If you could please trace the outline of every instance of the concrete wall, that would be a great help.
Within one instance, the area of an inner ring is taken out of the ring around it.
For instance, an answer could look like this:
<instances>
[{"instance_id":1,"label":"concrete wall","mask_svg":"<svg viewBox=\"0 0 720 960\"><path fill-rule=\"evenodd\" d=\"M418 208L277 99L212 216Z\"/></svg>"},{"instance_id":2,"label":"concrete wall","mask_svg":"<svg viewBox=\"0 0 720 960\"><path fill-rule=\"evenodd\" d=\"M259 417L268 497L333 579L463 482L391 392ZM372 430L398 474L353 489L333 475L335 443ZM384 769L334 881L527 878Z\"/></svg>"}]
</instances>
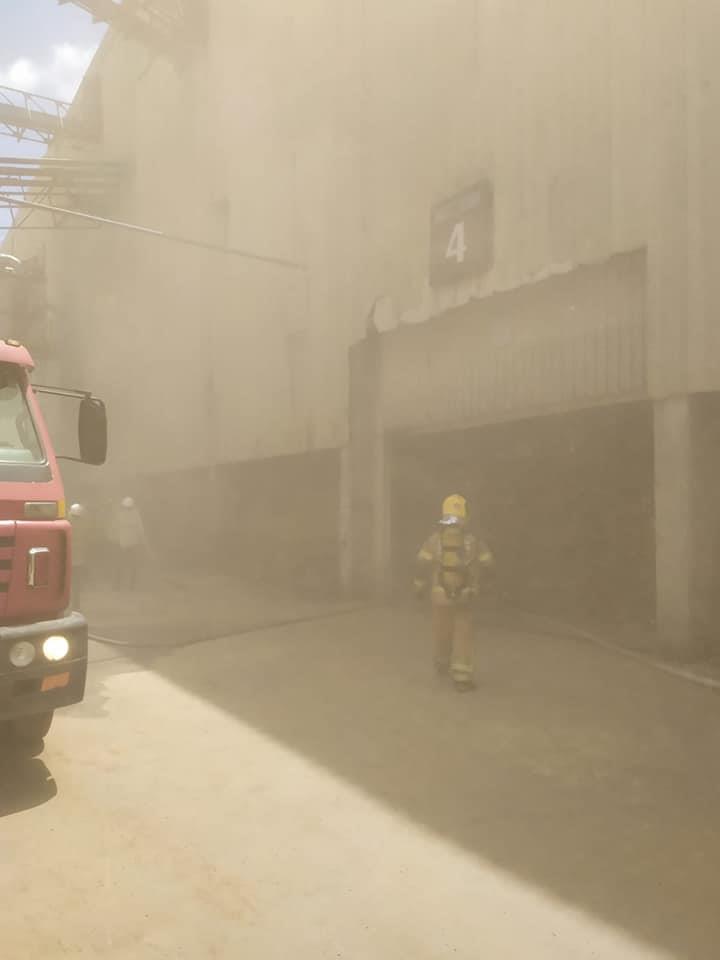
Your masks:
<instances>
[{"instance_id":1,"label":"concrete wall","mask_svg":"<svg viewBox=\"0 0 720 960\"><path fill-rule=\"evenodd\" d=\"M650 134L651 152L648 158L646 189L652 199L648 218L649 296L650 307L649 352L652 394L660 396L717 389L720 382L720 334L716 320L720 298L720 277L716 268L720 251L717 224L720 211L720 188L715 172L720 161L720 137L715 119L720 108L720 79L714 43L720 28L720 8L710 0L699 0L690 4L674 0L660 0L652 5L652 27L644 41L652 68L647 79L651 111Z\"/></svg>"},{"instance_id":2,"label":"concrete wall","mask_svg":"<svg viewBox=\"0 0 720 960\"><path fill-rule=\"evenodd\" d=\"M150 472L341 446L347 431L347 346L364 335L364 317L377 296L388 296L398 319L424 319L445 305L427 291L428 226L431 204L484 176L493 182L496 196L495 267L460 297L511 289L573 264L599 262L615 251L642 248L647 240L648 54L643 38L653 24L642 1L577 3L409 2L307 0L301 7L286 0L251 4L214 0L210 5L209 43L180 69L111 33L94 65L104 109L104 157L127 161L135 171L126 189L108 200L106 213L202 240L300 261L306 273L109 231L20 235L9 242L20 253L44 245L51 302L57 304L55 343L68 377L89 379L107 395L115 412L115 467ZM76 155L99 155L97 148L78 149Z\"/></svg>"},{"instance_id":3,"label":"concrete wall","mask_svg":"<svg viewBox=\"0 0 720 960\"><path fill-rule=\"evenodd\" d=\"M646 345L646 272L643 254L616 257L601 265L583 268L499 295L471 303L423 325L403 328L383 336L383 397L384 423L387 429L456 428L468 423L493 422L647 396Z\"/></svg>"}]
</instances>

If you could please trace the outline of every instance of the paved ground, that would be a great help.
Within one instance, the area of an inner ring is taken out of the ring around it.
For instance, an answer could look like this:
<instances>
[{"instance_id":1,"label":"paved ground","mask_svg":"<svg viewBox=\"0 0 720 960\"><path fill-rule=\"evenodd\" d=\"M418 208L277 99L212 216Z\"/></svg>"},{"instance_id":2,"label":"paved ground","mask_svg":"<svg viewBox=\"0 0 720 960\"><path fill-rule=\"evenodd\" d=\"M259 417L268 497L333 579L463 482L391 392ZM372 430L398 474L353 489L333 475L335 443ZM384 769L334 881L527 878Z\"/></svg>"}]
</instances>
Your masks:
<instances>
[{"instance_id":1,"label":"paved ground","mask_svg":"<svg viewBox=\"0 0 720 960\"><path fill-rule=\"evenodd\" d=\"M477 696L458 696L428 672L421 622L415 613L369 611L170 650L139 650L135 660L117 658L117 651L97 647L95 660L87 702L61 716L40 759L4 757L0 774L0 897L3 903L2 960L87 956L143 960L170 958L365 960L384 958L495 960L717 958L720 939L717 868L720 859L720 737L717 695L591 645L495 628L482 639L483 682Z\"/></svg>"},{"instance_id":2,"label":"paved ground","mask_svg":"<svg viewBox=\"0 0 720 960\"><path fill-rule=\"evenodd\" d=\"M92 634L109 637L121 643L142 645L172 645L248 631L256 627L289 623L351 609L354 605L307 592L302 595L277 588L271 591L259 584L244 584L236 577L195 573L168 577L153 582L152 589L140 587L132 593L122 593L102 584L86 591L82 597L82 609L88 618Z\"/></svg>"}]
</instances>

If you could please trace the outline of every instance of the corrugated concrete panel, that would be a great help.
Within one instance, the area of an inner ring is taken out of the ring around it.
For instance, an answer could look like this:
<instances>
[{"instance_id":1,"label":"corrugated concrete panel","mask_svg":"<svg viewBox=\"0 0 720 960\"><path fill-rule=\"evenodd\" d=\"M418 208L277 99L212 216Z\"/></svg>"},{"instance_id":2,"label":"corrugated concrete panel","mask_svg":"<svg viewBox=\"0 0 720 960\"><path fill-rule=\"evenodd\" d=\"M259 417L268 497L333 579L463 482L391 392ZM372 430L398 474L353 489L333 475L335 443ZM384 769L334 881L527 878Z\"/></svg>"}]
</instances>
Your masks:
<instances>
[{"instance_id":1,"label":"corrugated concrete panel","mask_svg":"<svg viewBox=\"0 0 720 960\"><path fill-rule=\"evenodd\" d=\"M647 394L645 327L645 272L642 254L614 258L609 266L585 268L527 289L482 301L434 322L396 331L383 337L383 418L387 429L450 426L523 417L545 411L574 408L642 396Z\"/></svg>"}]
</instances>

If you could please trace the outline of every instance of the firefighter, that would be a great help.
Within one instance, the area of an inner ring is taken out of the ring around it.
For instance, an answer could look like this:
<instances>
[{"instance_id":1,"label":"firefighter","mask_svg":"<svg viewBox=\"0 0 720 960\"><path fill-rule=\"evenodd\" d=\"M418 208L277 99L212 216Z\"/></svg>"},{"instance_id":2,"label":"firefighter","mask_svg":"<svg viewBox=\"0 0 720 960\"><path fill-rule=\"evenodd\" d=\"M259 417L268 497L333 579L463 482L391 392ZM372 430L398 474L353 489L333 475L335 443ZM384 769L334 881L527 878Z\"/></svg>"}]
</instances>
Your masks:
<instances>
[{"instance_id":1,"label":"firefighter","mask_svg":"<svg viewBox=\"0 0 720 960\"><path fill-rule=\"evenodd\" d=\"M86 576L88 556L88 541L89 537L88 520L86 508L81 503L72 503L70 510L70 519L72 527L72 595L71 600L73 609L80 609L86 583Z\"/></svg>"},{"instance_id":2,"label":"firefighter","mask_svg":"<svg viewBox=\"0 0 720 960\"><path fill-rule=\"evenodd\" d=\"M464 497L454 494L445 499L437 529L424 543L417 556L417 572L414 585L418 597L425 596L429 586L431 593L435 668L441 674L449 673L458 691L462 692L474 689L473 624L473 608L484 578L494 565L493 557L487 546L467 529L467 504Z\"/></svg>"}]
</instances>

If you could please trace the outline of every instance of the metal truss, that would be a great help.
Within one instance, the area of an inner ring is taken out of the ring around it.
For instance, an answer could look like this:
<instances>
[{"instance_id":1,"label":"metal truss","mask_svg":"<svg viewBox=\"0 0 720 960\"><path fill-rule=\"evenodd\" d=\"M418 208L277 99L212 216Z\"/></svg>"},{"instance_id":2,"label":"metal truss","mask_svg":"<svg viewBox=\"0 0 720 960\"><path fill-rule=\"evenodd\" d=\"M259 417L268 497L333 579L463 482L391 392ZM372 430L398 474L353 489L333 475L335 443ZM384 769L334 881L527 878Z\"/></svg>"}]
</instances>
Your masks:
<instances>
[{"instance_id":1,"label":"metal truss","mask_svg":"<svg viewBox=\"0 0 720 960\"><path fill-rule=\"evenodd\" d=\"M27 140L47 144L58 134L63 131L70 107L70 103L32 94L12 88L0 86L0 133L10 136L18 141Z\"/></svg>"},{"instance_id":2,"label":"metal truss","mask_svg":"<svg viewBox=\"0 0 720 960\"><path fill-rule=\"evenodd\" d=\"M197 29L199 22L198 11L204 7L206 0L58 0L59 4L73 3L91 15L94 21L111 24L155 51L172 54L177 53L178 47L186 46L193 37L197 38Z\"/></svg>"},{"instance_id":3,"label":"metal truss","mask_svg":"<svg viewBox=\"0 0 720 960\"><path fill-rule=\"evenodd\" d=\"M93 125L89 119L75 110L71 111L70 103L4 86L0 86L0 135L10 136L18 141L25 140L48 145L57 136L61 134L73 140L91 141L98 139L97 124Z\"/></svg>"},{"instance_id":4,"label":"metal truss","mask_svg":"<svg viewBox=\"0 0 720 960\"><path fill-rule=\"evenodd\" d=\"M35 229L87 227L87 223L59 211L52 210L52 205L69 209L81 206L84 210L100 211L102 198L122 184L126 171L124 164L48 157L39 159L33 158L0 157L0 210L7 210L8 227L12 229ZM22 205L22 201L34 201L48 204L49 225L44 219L40 225Z\"/></svg>"}]
</instances>

